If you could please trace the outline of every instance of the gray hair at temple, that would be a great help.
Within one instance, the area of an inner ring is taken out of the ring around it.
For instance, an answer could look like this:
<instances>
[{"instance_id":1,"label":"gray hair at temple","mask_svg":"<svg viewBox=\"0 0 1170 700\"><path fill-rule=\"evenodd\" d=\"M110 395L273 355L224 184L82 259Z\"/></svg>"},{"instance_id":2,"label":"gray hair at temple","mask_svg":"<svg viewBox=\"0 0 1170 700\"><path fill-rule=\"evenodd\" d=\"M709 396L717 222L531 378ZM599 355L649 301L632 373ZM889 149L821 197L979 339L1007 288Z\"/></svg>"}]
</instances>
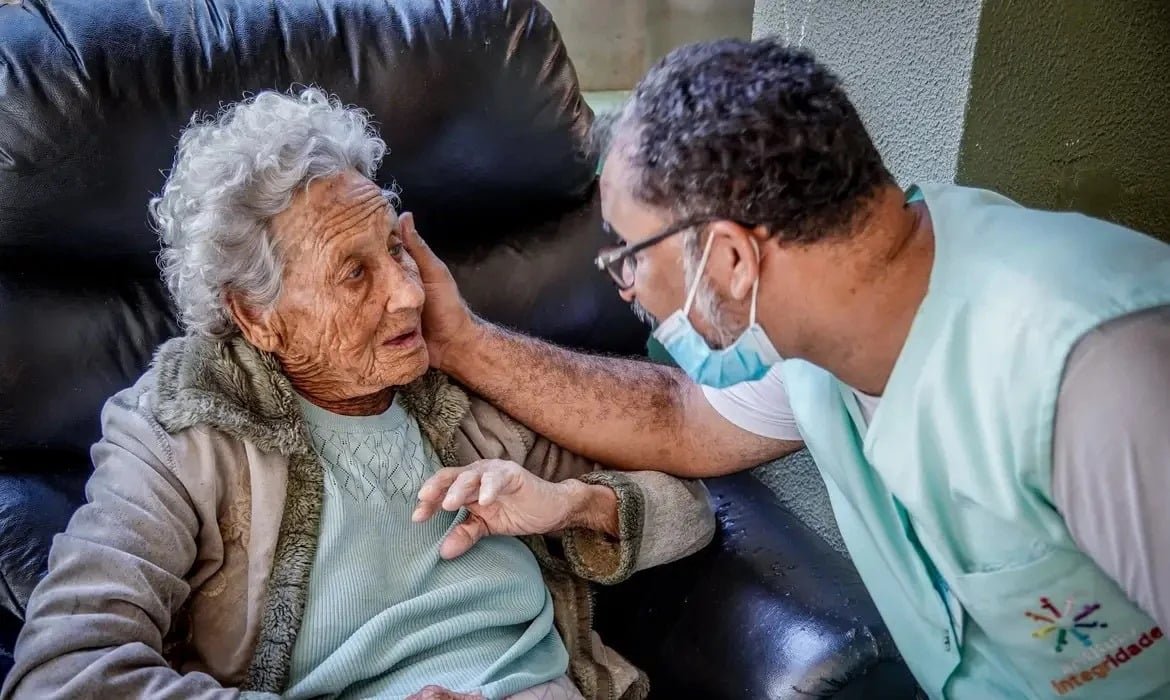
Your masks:
<instances>
[{"instance_id":1,"label":"gray hair at temple","mask_svg":"<svg viewBox=\"0 0 1170 700\"><path fill-rule=\"evenodd\" d=\"M160 268L185 330L208 338L227 338L238 331L227 307L229 293L255 309L271 308L280 293L282 268L280 251L269 232L268 221L288 207L295 193L316 179L353 169L372 179L387 149L364 110L348 107L317 88L306 88L294 93L264 92L223 108L217 116L196 115L180 137L175 162L161 193L148 204L152 222L161 239Z\"/></svg>"}]
</instances>

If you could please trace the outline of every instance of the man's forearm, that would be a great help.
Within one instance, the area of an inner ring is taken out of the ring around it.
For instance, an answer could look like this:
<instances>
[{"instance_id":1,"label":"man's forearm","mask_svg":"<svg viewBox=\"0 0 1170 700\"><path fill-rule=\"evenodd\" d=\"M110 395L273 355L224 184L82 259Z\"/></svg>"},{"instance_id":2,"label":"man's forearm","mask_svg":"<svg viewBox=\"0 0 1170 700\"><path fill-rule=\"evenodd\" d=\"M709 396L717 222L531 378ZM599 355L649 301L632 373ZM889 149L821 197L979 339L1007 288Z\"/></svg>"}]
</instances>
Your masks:
<instances>
[{"instance_id":1,"label":"man's forearm","mask_svg":"<svg viewBox=\"0 0 1170 700\"><path fill-rule=\"evenodd\" d=\"M478 321L474 332L462 346L447 352L441 369L518 420L567 449L604 464L638 470L652 465L667 467L676 463L685 451L679 443L684 410L680 382L686 379L670 368L636 360L592 356L570 351Z\"/></svg>"}]
</instances>

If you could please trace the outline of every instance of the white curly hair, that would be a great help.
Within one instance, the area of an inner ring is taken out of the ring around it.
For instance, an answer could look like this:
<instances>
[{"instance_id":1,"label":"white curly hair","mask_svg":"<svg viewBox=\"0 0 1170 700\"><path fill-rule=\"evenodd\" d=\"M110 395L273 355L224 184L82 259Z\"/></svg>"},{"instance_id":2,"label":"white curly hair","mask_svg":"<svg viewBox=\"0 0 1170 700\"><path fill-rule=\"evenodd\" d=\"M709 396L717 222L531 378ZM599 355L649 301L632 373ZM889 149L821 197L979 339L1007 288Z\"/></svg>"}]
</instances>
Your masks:
<instances>
[{"instance_id":1,"label":"white curly hair","mask_svg":"<svg viewBox=\"0 0 1170 700\"><path fill-rule=\"evenodd\" d=\"M281 254L268 229L269 220L287 208L296 192L316 179L354 169L372 179L387 149L364 110L348 107L315 87L286 94L268 90L223 108L217 116L196 114L180 137L174 165L160 195L149 202L151 220L162 241L159 262L164 280L177 307L180 323L187 332L221 340L239 332L227 307L227 293L237 294L252 308L270 309L281 292Z\"/></svg>"}]
</instances>

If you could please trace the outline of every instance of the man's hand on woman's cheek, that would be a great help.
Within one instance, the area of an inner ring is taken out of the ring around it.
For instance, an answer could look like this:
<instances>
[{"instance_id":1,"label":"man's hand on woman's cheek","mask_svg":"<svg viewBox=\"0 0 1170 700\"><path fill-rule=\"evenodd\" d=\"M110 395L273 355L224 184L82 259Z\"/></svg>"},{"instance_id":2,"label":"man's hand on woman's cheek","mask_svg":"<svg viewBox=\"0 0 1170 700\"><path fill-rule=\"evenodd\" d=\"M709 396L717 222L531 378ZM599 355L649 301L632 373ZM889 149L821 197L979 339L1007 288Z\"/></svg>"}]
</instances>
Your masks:
<instances>
[{"instance_id":1,"label":"man's hand on woman's cheek","mask_svg":"<svg viewBox=\"0 0 1170 700\"><path fill-rule=\"evenodd\" d=\"M424 483L418 495L419 503L412 516L415 522L425 522L439 510L454 511L467 508L469 517L451 531L441 545L439 554L447 560L462 555L480 539L489 535L522 535L543 534L574 528L589 528L616 537L618 533L617 498L611 489L574 480L554 483L543 480L514 462L499 460L481 460L466 467L441 469Z\"/></svg>"},{"instance_id":2,"label":"man's hand on woman's cheek","mask_svg":"<svg viewBox=\"0 0 1170 700\"><path fill-rule=\"evenodd\" d=\"M459 354L463 345L474 342L478 325L474 316L462 298L456 283L446 264L435 255L416 230L412 213L404 212L399 219L403 243L418 268L425 295L425 304L422 314L422 330L427 345L431 365L442 370L450 356Z\"/></svg>"}]
</instances>

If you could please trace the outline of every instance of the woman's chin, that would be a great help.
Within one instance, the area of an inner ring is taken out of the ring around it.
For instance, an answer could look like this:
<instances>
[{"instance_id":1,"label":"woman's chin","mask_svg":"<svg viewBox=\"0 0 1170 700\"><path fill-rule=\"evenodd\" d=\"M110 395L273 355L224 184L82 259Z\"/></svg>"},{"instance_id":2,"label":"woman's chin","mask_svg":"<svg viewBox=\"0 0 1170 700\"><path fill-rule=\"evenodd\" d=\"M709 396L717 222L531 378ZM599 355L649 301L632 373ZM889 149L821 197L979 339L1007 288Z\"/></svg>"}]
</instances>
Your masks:
<instances>
[{"instance_id":1,"label":"woman's chin","mask_svg":"<svg viewBox=\"0 0 1170 700\"><path fill-rule=\"evenodd\" d=\"M429 368L429 354L425 344L421 343L416 347L406 352L382 353L379 359L380 366L378 373L386 386L401 386L411 383L426 373Z\"/></svg>"}]
</instances>

